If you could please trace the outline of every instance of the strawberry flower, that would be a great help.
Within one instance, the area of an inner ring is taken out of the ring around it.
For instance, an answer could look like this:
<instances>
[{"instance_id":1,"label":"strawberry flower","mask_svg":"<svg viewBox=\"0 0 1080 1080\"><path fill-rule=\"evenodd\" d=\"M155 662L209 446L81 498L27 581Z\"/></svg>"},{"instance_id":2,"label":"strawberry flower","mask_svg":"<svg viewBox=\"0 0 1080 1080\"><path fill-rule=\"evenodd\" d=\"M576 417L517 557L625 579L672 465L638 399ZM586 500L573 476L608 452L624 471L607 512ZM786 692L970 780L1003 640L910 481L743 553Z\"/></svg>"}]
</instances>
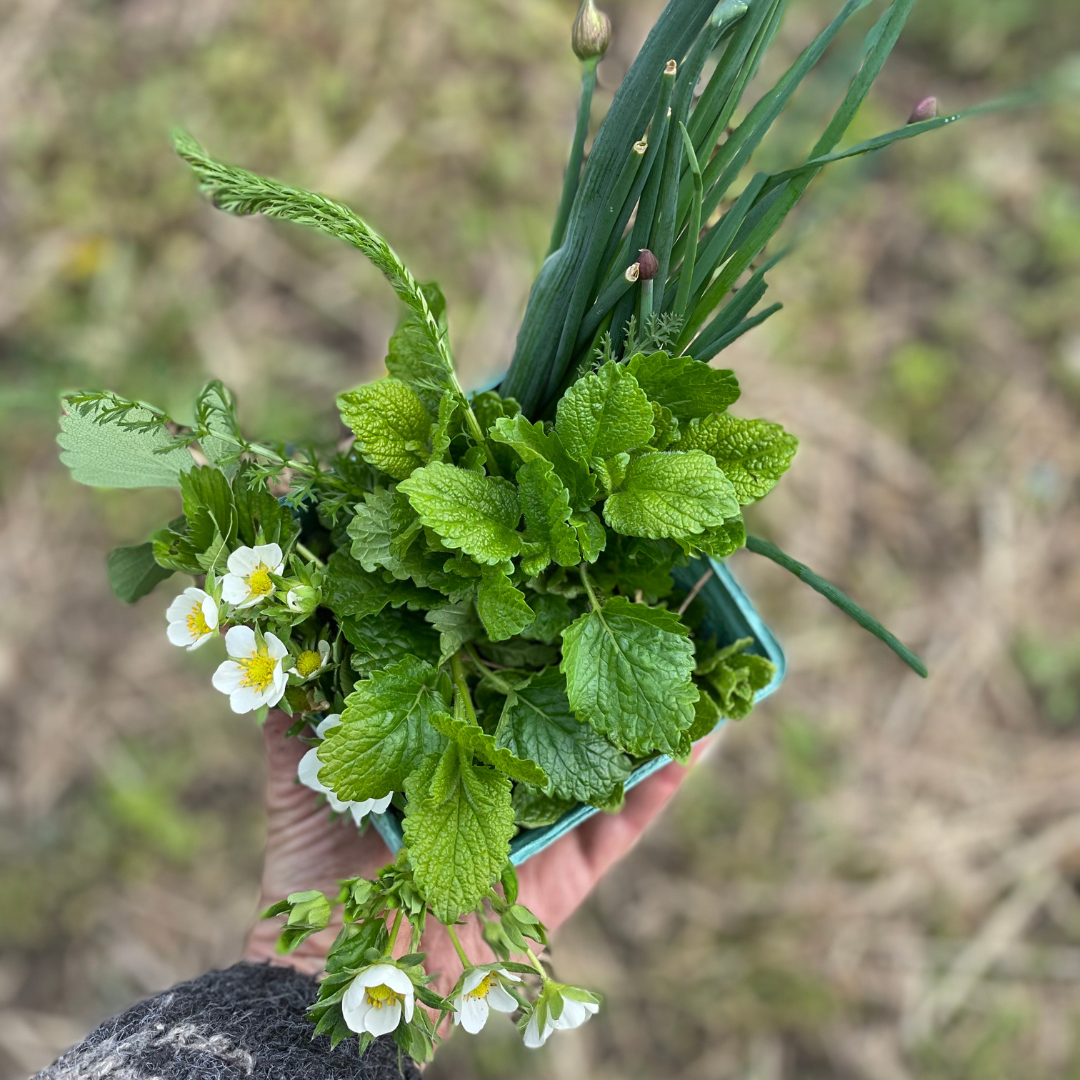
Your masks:
<instances>
[{"instance_id":1,"label":"strawberry flower","mask_svg":"<svg viewBox=\"0 0 1080 1080\"><path fill-rule=\"evenodd\" d=\"M547 981L530 1014L523 1033L524 1045L528 1048L542 1047L554 1030L569 1030L580 1026L599 1010L599 1002L594 995L579 988Z\"/></svg>"},{"instance_id":2,"label":"strawberry flower","mask_svg":"<svg viewBox=\"0 0 1080 1080\"><path fill-rule=\"evenodd\" d=\"M222 580L222 598L239 609L249 608L260 603L273 593L275 587L270 575L280 575L284 568L284 559L280 546L274 543L250 547L241 547L230 554L227 564L228 572Z\"/></svg>"},{"instance_id":3,"label":"strawberry flower","mask_svg":"<svg viewBox=\"0 0 1080 1080\"><path fill-rule=\"evenodd\" d=\"M459 993L453 1000L455 1025L460 1024L469 1034L475 1034L482 1030L487 1021L490 1009L505 1013L512 1013L519 1007L517 1000L503 987L502 982L521 982L520 978L500 967L476 967L464 974Z\"/></svg>"},{"instance_id":4,"label":"strawberry flower","mask_svg":"<svg viewBox=\"0 0 1080 1080\"><path fill-rule=\"evenodd\" d=\"M190 651L196 650L216 635L219 618L219 608L214 598L203 590L195 587L189 587L176 597L165 613L168 623L167 636L169 641L175 645L185 647Z\"/></svg>"},{"instance_id":5,"label":"strawberry flower","mask_svg":"<svg viewBox=\"0 0 1080 1080\"><path fill-rule=\"evenodd\" d=\"M357 1034L367 1032L376 1037L392 1032L397 1028L403 1012L407 1023L412 1021L414 1009L414 990L412 982L406 973L392 964L379 963L362 970L346 990L341 1003L342 1012L346 1025Z\"/></svg>"},{"instance_id":6,"label":"strawberry flower","mask_svg":"<svg viewBox=\"0 0 1080 1080\"><path fill-rule=\"evenodd\" d=\"M215 671L212 681L214 688L230 696L231 709L237 713L248 713L261 707L275 705L285 693L287 676L282 667L282 659L288 655L288 649L273 633L267 633L261 643L251 626L237 625L229 629L224 641L230 659L223 662Z\"/></svg>"}]
</instances>

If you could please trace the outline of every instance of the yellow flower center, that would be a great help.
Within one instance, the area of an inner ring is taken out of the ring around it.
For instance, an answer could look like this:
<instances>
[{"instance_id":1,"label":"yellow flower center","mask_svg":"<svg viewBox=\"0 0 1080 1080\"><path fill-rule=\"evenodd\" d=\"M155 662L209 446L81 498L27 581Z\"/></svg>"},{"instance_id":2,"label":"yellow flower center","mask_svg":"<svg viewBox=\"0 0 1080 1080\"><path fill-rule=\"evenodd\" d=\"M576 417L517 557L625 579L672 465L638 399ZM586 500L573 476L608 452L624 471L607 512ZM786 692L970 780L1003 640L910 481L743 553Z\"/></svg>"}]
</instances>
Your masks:
<instances>
[{"instance_id":1,"label":"yellow flower center","mask_svg":"<svg viewBox=\"0 0 1080 1080\"><path fill-rule=\"evenodd\" d=\"M498 975L494 972L489 972L475 988L466 995L469 998L486 998L493 986L498 985Z\"/></svg>"},{"instance_id":2,"label":"yellow flower center","mask_svg":"<svg viewBox=\"0 0 1080 1080\"><path fill-rule=\"evenodd\" d=\"M261 562L256 569L244 579L247 584L250 596L265 596L273 591L274 585L269 576L270 568Z\"/></svg>"},{"instance_id":3,"label":"yellow flower center","mask_svg":"<svg viewBox=\"0 0 1080 1080\"><path fill-rule=\"evenodd\" d=\"M186 620L186 624L193 637L202 637L212 632L205 618L201 603L197 603L193 607Z\"/></svg>"},{"instance_id":4,"label":"yellow flower center","mask_svg":"<svg viewBox=\"0 0 1080 1080\"><path fill-rule=\"evenodd\" d=\"M319 669L322 665L322 658L317 652L306 650L300 654L296 662L296 670L299 675L306 677Z\"/></svg>"},{"instance_id":5,"label":"yellow flower center","mask_svg":"<svg viewBox=\"0 0 1080 1080\"><path fill-rule=\"evenodd\" d=\"M241 681L241 686L253 687L260 692L266 690L272 683L278 661L263 651L254 654L250 657L236 661L244 671L244 675Z\"/></svg>"},{"instance_id":6,"label":"yellow flower center","mask_svg":"<svg viewBox=\"0 0 1080 1080\"><path fill-rule=\"evenodd\" d=\"M396 1004L401 1005L404 1001L404 996L385 985L366 988L366 996L368 1004L378 1009L392 1006Z\"/></svg>"}]
</instances>

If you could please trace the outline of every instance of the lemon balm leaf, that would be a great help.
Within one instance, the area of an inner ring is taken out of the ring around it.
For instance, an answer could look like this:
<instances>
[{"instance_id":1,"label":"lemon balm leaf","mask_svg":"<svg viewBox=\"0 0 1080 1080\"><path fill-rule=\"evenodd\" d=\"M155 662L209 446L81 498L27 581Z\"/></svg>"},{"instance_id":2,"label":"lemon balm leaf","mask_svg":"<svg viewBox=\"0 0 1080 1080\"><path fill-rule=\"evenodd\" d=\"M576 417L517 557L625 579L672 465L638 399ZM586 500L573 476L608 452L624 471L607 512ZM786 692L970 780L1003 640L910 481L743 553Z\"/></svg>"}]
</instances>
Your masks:
<instances>
[{"instance_id":1,"label":"lemon balm leaf","mask_svg":"<svg viewBox=\"0 0 1080 1080\"><path fill-rule=\"evenodd\" d=\"M516 531L521 514L518 498L513 486L471 471L437 462L416 470L398 489L406 494L423 524L434 530L446 546L459 549L482 564L494 565L517 555L521 549L521 535Z\"/></svg>"},{"instance_id":2,"label":"lemon balm leaf","mask_svg":"<svg viewBox=\"0 0 1080 1080\"><path fill-rule=\"evenodd\" d=\"M441 689L438 672L433 666L410 655L357 683L353 693L346 698L341 724L329 730L318 751L323 765L318 777L344 801L358 801L382 797L403 787L408 776L421 765L428 755L440 752L446 741L427 720L432 713L446 710L448 703Z\"/></svg>"},{"instance_id":3,"label":"lemon balm leaf","mask_svg":"<svg viewBox=\"0 0 1080 1080\"><path fill-rule=\"evenodd\" d=\"M633 448L646 445L653 436L653 412L650 402L632 374L623 366L609 361L594 374L585 375L574 383L558 403L555 431L569 454L588 463L608 459Z\"/></svg>"},{"instance_id":4,"label":"lemon balm leaf","mask_svg":"<svg viewBox=\"0 0 1080 1080\"><path fill-rule=\"evenodd\" d=\"M700 451L647 453L630 461L620 490L610 496L604 505L604 517L611 528L622 534L653 539L686 537L702 533L709 528L723 525L726 519L739 513L739 507L733 486L711 457Z\"/></svg>"},{"instance_id":5,"label":"lemon balm leaf","mask_svg":"<svg viewBox=\"0 0 1080 1080\"><path fill-rule=\"evenodd\" d=\"M556 474L568 490L571 506L576 510L585 510L592 506L597 496L596 480L590 475L586 462L570 456L556 431L546 431L543 422L530 423L523 415L511 417L499 417L491 427L490 438L513 448L525 464L536 459L548 460L553 466Z\"/></svg>"},{"instance_id":6,"label":"lemon balm leaf","mask_svg":"<svg viewBox=\"0 0 1080 1080\"><path fill-rule=\"evenodd\" d=\"M524 463L519 469L516 476L528 539L540 545L543 559L536 572L542 571L550 561L565 566L575 565L581 559L575 529L568 523L572 512L569 492L555 472L554 466L542 457Z\"/></svg>"},{"instance_id":7,"label":"lemon balm leaf","mask_svg":"<svg viewBox=\"0 0 1080 1080\"><path fill-rule=\"evenodd\" d=\"M578 618L563 634L562 671L566 679L568 700L575 716L634 755L646 754L656 750L673 755L680 752L680 733L691 728L698 692L691 680L694 663L693 648L686 629L674 613L617 597Z\"/></svg>"},{"instance_id":8,"label":"lemon balm leaf","mask_svg":"<svg viewBox=\"0 0 1080 1080\"><path fill-rule=\"evenodd\" d=\"M798 447L798 440L779 424L760 419L747 420L723 413L692 421L683 429L675 445L678 450L701 450L712 456L731 482L741 504L745 505L760 499L770 491L790 466Z\"/></svg>"},{"instance_id":9,"label":"lemon balm leaf","mask_svg":"<svg viewBox=\"0 0 1080 1080\"><path fill-rule=\"evenodd\" d=\"M429 757L405 782L407 803L403 831L415 882L439 921L449 924L476 907L499 876L509 856L509 843L514 827L510 779L491 768L473 765L458 745L451 745L442 755Z\"/></svg>"},{"instance_id":10,"label":"lemon balm leaf","mask_svg":"<svg viewBox=\"0 0 1080 1080\"><path fill-rule=\"evenodd\" d=\"M354 431L356 451L368 462L395 479L402 480L426 462L431 431L431 419L423 403L412 388L400 380L387 377L341 395L338 400L343 422Z\"/></svg>"},{"instance_id":11,"label":"lemon balm leaf","mask_svg":"<svg viewBox=\"0 0 1080 1080\"><path fill-rule=\"evenodd\" d=\"M482 761L515 780L543 787L548 783L548 776L544 769L534 761L505 746L497 744L494 736L488 734L476 724L468 720L453 717L446 713L435 713L429 718L436 730Z\"/></svg>"},{"instance_id":12,"label":"lemon balm leaf","mask_svg":"<svg viewBox=\"0 0 1080 1080\"><path fill-rule=\"evenodd\" d=\"M519 758L527 758L538 763L548 776L548 782L542 786L546 795L559 799L587 802L604 801L627 779L630 771L629 761L621 751L590 726L579 721L570 709L565 679L556 668L548 668L508 695L495 737L496 745L506 748Z\"/></svg>"},{"instance_id":13,"label":"lemon balm leaf","mask_svg":"<svg viewBox=\"0 0 1080 1080\"><path fill-rule=\"evenodd\" d=\"M86 485L115 488L178 487L181 474L195 467L195 460L186 448L172 446L172 439L164 425L153 423L156 415L147 409L134 408L127 411L122 419L105 419L107 404L102 401L73 406L60 419L61 432L56 439L62 449L60 460L69 468L73 479Z\"/></svg>"},{"instance_id":14,"label":"lemon balm leaf","mask_svg":"<svg viewBox=\"0 0 1080 1080\"><path fill-rule=\"evenodd\" d=\"M685 355L672 357L662 350L649 355L639 354L631 358L626 368L634 376L650 400L667 409L679 420L688 420L722 412L740 397L739 381L731 370L717 369Z\"/></svg>"},{"instance_id":15,"label":"lemon balm leaf","mask_svg":"<svg viewBox=\"0 0 1080 1080\"><path fill-rule=\"evenodd\" d=\"M533 622L535 614L522 593L499 567L485 567L476 602L476 609L490 640L496 642L505 640L518 634Z\"/></svg>"}]
</instances>

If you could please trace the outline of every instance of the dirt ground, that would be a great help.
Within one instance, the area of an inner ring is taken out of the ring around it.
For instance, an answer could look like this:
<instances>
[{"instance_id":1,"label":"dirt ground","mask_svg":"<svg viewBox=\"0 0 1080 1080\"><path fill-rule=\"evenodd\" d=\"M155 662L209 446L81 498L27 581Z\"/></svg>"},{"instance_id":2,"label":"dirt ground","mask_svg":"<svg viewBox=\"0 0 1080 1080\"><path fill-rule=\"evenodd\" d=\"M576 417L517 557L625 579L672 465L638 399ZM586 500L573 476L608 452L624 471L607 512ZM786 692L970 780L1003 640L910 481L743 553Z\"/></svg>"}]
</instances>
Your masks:
<instances>
[{"instance_id":1,"label":"dirt ground","mask_svg":"<svg viewBox=\"0 0 1080 1080\"><path fill-rule=\"evenodd\" d=\"M668 812L555 941L557 970L606 994L605 1008L591 1024L526 1053L508 1023L445 1045L431 1079L684 1077L688 1080L1062 1080L1080 1073L1080 113L1075 98L1036 110L972 120L822 176L789 233L799 245L769 276L785 311L722 354L745 388L738 412L779 419L803 441L794 467L750 525L840 585L925 656L933 674L924 682L809 590L747 552L730 563L783 644L791 666L786 684L692 775ZM103 556L174 514L172 493L78 489L57 466L53 436L59 389L103 384L182 414L197 385L213 374L237 389L248 429L282 438L333 425L333 392L376 374L396 314L391 294L353 252L267 221L231 221L202 205L163 137L179 121L221 155L346 198L379 226L421 276L445 284L457 354L475 384L504 364L547 233L574 108L576 69L565 43L573 2L475 0L197 0L184 4L8 0L0 9L0 557L0 1080L25 1076L125 1004L235 957L254 910L262 834L260 733L208 687L215 657L170 649L163 632L170 587L128 608L108 593ZM957 107L1022 84L1080 51L1076 0L945 0L920 12L851 135L890 129L928 92ZM868 12L765 151L781 162L805 152L872 17ZM660 5L610 2L618 37L601 71L598 116ZM805 44L834 4L793 0L772 75Z\"/></svg>"}]
</instances>

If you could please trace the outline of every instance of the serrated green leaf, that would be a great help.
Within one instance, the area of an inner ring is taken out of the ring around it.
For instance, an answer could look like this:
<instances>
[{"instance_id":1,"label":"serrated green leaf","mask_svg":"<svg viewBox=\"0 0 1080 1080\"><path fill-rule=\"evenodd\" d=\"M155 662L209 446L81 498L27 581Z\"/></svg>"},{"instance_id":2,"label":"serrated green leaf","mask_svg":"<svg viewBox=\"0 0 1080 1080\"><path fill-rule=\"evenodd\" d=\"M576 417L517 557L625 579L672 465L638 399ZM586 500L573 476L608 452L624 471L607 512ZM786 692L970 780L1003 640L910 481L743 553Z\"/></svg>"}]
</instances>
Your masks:
<instances>
[{"instance_id":1,"label":"serrated green leaf","mask_svg":"<svg viewBox=\"0 0 1080 1080\"><path fill-rule=\"evenodd\" d=\"M462 402L460 396L450 390L445 390L438 404L437 422L432 430L429 461L448 461L450 444L459 428L459 412Z\"/></svg>"},{"instance_id":2,"label":"serrated green leaf","mask_svg":"<svg viewBox=\"0 0 1080 1080\"><path fill-rule=\"evenodd\" d=\"M186 448L177 448L156 452L170 445L171 438L164 426L135 430L116 421L97 422L105 406L99 403L91 403L68 412L60 417L61 431L56 440L62 449L59 460L70 469L73 480L87 485L116 488L179 487L181 474L195 466L195 460ZM125 416L125 424L150 421L154 414L144 409L133 409Z\"/></svg>"},{"instance_id":3,"label":"serrated green leaf","mask_svg":"<svg viewBox=\"0 0 1080 1080\"><path fill-rule=\"evenodd\" d=\"M188 523L188 541L197 553L206 552L219 534L228 542L235 541L237 532L237 515L231 486L225 474L215 466L198 466L182 474L180 481L183 511Z\"/></svg>"},{"instance_id":4,"label":"serrated green leaf","mask_svg":"<svg viewBox=\"0 0 1080 1080\"><path fill-rule=\"evenodd\" d=\"M701 451L646 452L631 461L620 489L608 498L604 506L604 517L610 527L619 533L653 539L693 536L723 524L726 518L739 514L738 501L731 483L709 455Z\"/></svg>"},{"instance_id":5,"label":"serrated green leaf","mask_svg":"<svg viewBox=\"0 0 1080 1080\"><path fill-rule=\"evenodd\" d=\"M476 602L476 609L491 642L503 641L518 634L535 619L535 614L520 589L513 585L501 567L485 567Z\"/></svg>"},{"instance_id":6,"label":"serrated green leaf","mask_svg":"<svg viewBox=\"0 0 1080 1080\"><path fill-rule=\"evenodd\" d=\"M659 450L667 449L677 440L679 431L679 423L670 410L654 401L652 403L654 415L654 435L650 445Z\"/></svg>"},{"instance_id":7,"label":"serrated green leaf","mask_svg":"<svg viewBox=\"0 0 1080 1080\"><path fill-rule=\"evenodd\" d=\"M548 776L546 785L534 780L547 795L564 800L576 800L589 803L606 800L629 777L630 762L615 746L590 726L577 719L570 709L565 679L556 668L547 668L508 696L496 735L496 745L507 748L519 758L527 758L538 763Z\"/></svg>"},{"instance_id":8,"label":"serrated green leaf","mask_svg":"<svg viewBox=\"0 0 1080 1080\"><path fill-rule=\"evenodd\" d=\"M384 610L380 613L360 618L342 616L338 621L343 634L354 650L350 665L360 676L369 676L389 665L411 656L434 665L440 663L438 637L422 616L401 611Z\"/></svg>"},{"instance_id":9,"label":"serrated green leaf","mask_svg":"<svg viewBox=\"0 0 1080 1080\"><path fill-rule=\"evenodd\" d=\"M567 390L557 406L555 430L570 455L590 464L647 444L654 434L651 403L635 379L625 367L609 360L594 374L588 374L579 379Z\"/></svg>"},{"instance_id":10,"label":"serrated green leaf","mask_svg":"<svg viewBox=\"0 0 1080 1080\"><path fill-rule=\"evenodd\" d=\"M208 435L200 438L200 446L209 461L220 468L230 480L235 475L239 466L238 459L242 448L239 442L241 436L236 419L236 404L234 396L219 380L212 380L202 388L196 400L196 414L201 424L215 432L220 432L222 436Z\"/></svg>"},{"instance_id":11,"label":"serrated green leaf","mask_svg":"<svg viewBox=\"0 0 1080 1080\"><path fill-rule=\"evenodd\" d=\"M574 620L574 614L566 598L555 594L538 594L530 597L530 605L536 614L534 620L521 631L522 636L548 644L558 640L562 632Z\"/></svg>"},{"instance_id":12,"label":"serrated green leaf","mask_svg":"<svg viewBox=\"0 0 1080 1080\"><path fill-rule=\"evenodd\" d=\"M709 670L704 674L704 681L718 699L718 705L724 716L736 720L745 718L752 710L757 692L764 689L771 681L776 672L776 667L768 658L744 651L753 644L753 639L745 638L720 651L708 666Z\"/></svg>"},{"instance_id":13,"label":"serrated green leaf","mask_svg":"<svg viewBox=\"0 0 1080 1080\"><path fill-rule=\"evenodd\" d=\"M569 492L556 474L553 465L543 458L536 458L523 464L518 470L516 477L526 528L526 538L539 546L527 571L532 576L538 575L551 561L567 567L580 561L580 550L575 529L569 523L571 512Z\"/></svg>"},{"instance_id":14,"label":"serrated green leaf","mask_svg":"<svg viewBox=\"0 0 1080 1080\"><path fill-rule=\"evenodd\" d=\"M709 529L699 536L695 536L681 542L687 552L696 551L709 555L716 559L724 559L746 544L746 532L743 517L739 515L726 519L722 526Z\"/></svg>"},{"instance_id":15,"label":"serrated green leaf","mask_svg":"<svg viewBox=\"0 0 1080 1080\"><path fill-rule=\"evenodd\" d=\"M445 663L465 645L478 638L484 633L484 628L479 619L473 601L463 600L455 604L443 606L427 613L426 618L439 633L440 646L439 661L440 666Z\"/></svg>"},{"instance_id":16,"label":"serrated green leaf","mask_svg":"<svg viewBox=\"0 0 1080 1080\"><path fill-rule=\"evenodd\" d=\"M395 593L396 583L386 581L380 574L366 572L358 562L343 551L336 551L328 562L322 586L322 604L339 616L355 616L359 618L377 614L390 602Z\"/></svg>"},{"instance_id":17,"label":"serrated green leaf","mask_svg":"<svg viewBox=\"0 0 1080 1080\"><path fill-rule=\"evenodd\" d=\"M693 421L684 428L675 446L679 450L701 450L711 455L731 482L740 503L745 505L760 499L770 491L790 465L798 446L798 439L785 431L781 425L760 419L746 420L725 413Z\"/></svg>"},{"instance_id":18,"label":"serrated green leaf","mask_svg":"<svg viewBox=\"0 0 1080 1080\"><path fill-rule=\"evenodd\" d=\"M430 714L445 711L449 704L441 691L438 671L431 665L413 657L407 657L357 683L353 693L346 698L341 724L329 730L318 750L323 765L318 778L346 802L381 798L391 791L402 790L407 777L422 764L427 755L440 753L446 742L429 722Z\"/></svg>"},{"instance_id":19,"label":"serrated green leaf","mask_svg":"<svg viewBox=\"0 0 1080 1080\"><path fill-rule=\"evenodd\" d=\"M512 797L512 803L515 821L519 827L528 829L545 827L554 823L575 806L577 801L559 799L546 795L541 789L521 783L515 785Z\"/></svg>"},{"instance_id":20,"label":"serrated green leaf","mask_svg":"<svg viewBox=\"0 0 1080 1080\"><path fill-rule=\"evenodd\" d=\"M108 570L110 584L115 596L128 603L133 603L151 591L159 583L172 576L174 570L161 567L154 558L154 549L151 541L137 546L116 548L108 556Z\"/></svg>"},{"instance_id":21,"label":"serrated green leaf","mask_svg":"<svg viewBox=\"0 0 1080 1080\"><path fill-rule=\"evenodd\" d=\"M404 493L378 488L373 492L365 493L363 503L358 504L353 518L346 531L352 542L350 549L353 558L371 573L380 567L389 570L395 578L403 580L411 576L418 567L419 558L409 558L410 549L422 532L422 525Z\"/></svg>"},{"instance_id":22,"label":"serrated green leaf","mask_svg":"<svg viewBox=\"0 0 1080 1080\"><path fill-rule=\"evenodd\" d=\"M431 419L423 403L411 387L399 379L387 377L339 396L338 403L343 422L354 432L356 451L368 462L395 479L403 480L428 460Z\"/></svg>"},{"instance_id":23,"label":"serrated green leaf","mask_svg":"<svg viewBox=\"0 0 1080 1080\"><path fill-rule=\"evenodd\" d=\"M232 484L233 498L237 514L237 536L241 543L251 547L256 544L276 542L286 550L294 535L299 532L299 526L290 509L282 505L265 487L248 465L242 464Z\"/></svg>"},{"instance_id":24,"label":"serrated green leaf","mask_svg":"<svg viewBox=\"0 0 1080 1080\"><path fill-rule=\"evenodd\" d=\"M213 540L208 548L202 553L197 556L197 561L205 573L215 572L219 573L226 569L229 552L229 545L220 532L216 532Z\"/></svg>"},{"instance_id":25,"label":"serrated green leaf","mask_svg":"<svg viewBox=\"0 0 1080 1080\"><path fill-rule=\"evenodd\" d=\"M432 713L429 718L432 725L438 731L486 764L515 780L544 787L548 782L548 774L536 762L508 747L497 744L494 736L486 733L477 725L468 720L454 717L447 713Z\"/></svg>"},{"instance_id":26,"label":"serrated green leaf","mask_svg":"<svg viewBox=\"0 0 1080 1080\"><path fill-rule=\"evenodd\" d=\"M550 462L569 492L571 505L575 510L585 510L593 505L597 496L596 481L590 474L586 463L571 456L555 431L546 431L543 422L530 423L525 416L518 415L511 418L499 418L490 430L490 439L513 448L524 463L539 458Z\"/></svg>"},{"instance_id":27,"label":"serrated green leaf","mask_svg":"<svg viewBox=\"0 0 1080 1080\"><path fill-rule=\"evenodd\" d=\"M603 524L595 513L590 510L572 515L570 522L574 527L577 535L582 558L586 563L593 563L605 549L607 541L607 533Z\"/></svg>"},{"instance_id":28,"label":"serrated green leaf","mask_svg":"<svg viewBox=\"0 0 1080 1080\"><path fill-rule=\"evenodd\" d=\"M521 549L521 534L516 531L521 514L517 495L512 485L463 469L440 463L434 463L415 471L409 479L400 484L398 490L404 492L423 523L435 531L447 547L460 549L481 563L495 565L517 555Z\"/></svg>"},{"instance_id":29,"label":"serrated green leaf","mask_svg":"<svg viewBox=\"0 0 1080 1080\"><path fill-rule=\"evenodd\" d=\"M651 401L667 408L680 421L704 417L712 413L721 413L740 397L739 382L731 370L713 368L688 356L671 356L661 351L650 355L638 354L631 358L627 366Z\"/></svg>"},{"instance_id":30,"label":"serrated green leaf","mask_svg":"<svg viewBox=\"0 0 1080 1080\"><path fill-rule=\"evenodd\" d=\"M698 691L690 679L694 667L693 650L686 628L672 612L616 597L608 601L599 612L594 610L580 617L564 633L561 669L566 678L568 698L575 716L637 756L659 750L665 753L677 752L681 734L692 725Z\"/></svg>"},{"instance_id":31,"label":"serrated green leaf","mask_svg":"<svg viewBox=\"0 0 1080 1080\"><path fill-rule=\"evenodd\" d=\"M389 341L386 365L389 375L411 386L433 417L439 412L440 400L445 390L454 386L452 373L443 354L434 346L428 323L418 312L411 311L401 323ZM440 332L445 336L447 329L446 301L438 286L432 282L418 285L426 300L431 315Z\"/></svg>"},{"instance_id":32,"label":"serrated green leaf","mask_svg":"<svg viewBox=\"0 0 1080 1080\"><path fill-rule=\"evenodd\" d=\"M471 765L457 746L452 744L441 756L430 758L408 778L405 787L407 802L403 830L416 883L439 921L448 924L474 909L497 879L509 855L509 841L513 831L510 780L493 769Z\"/></svg>"}]
</instances>

